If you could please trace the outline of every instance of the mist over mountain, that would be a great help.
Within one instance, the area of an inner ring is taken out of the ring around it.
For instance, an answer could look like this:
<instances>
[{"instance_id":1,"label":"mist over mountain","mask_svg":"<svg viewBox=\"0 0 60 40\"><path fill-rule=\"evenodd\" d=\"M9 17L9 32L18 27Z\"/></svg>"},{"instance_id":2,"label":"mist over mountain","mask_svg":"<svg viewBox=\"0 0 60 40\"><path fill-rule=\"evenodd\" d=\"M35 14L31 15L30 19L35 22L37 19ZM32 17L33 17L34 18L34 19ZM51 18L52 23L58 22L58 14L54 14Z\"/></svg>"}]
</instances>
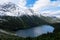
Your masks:
<instances>
[{"instance_id":1,"label":"mist over mountain","mask_svg":"<svg viewBox=\"0 0 60 40\"><path fill-rule=\"evenodd\" d=\"M31 16L32 14L29 9L25 9L16 5L16 4L9 2L8 3L1 5L0 6L0 12L1 14L0 15L4 15L5 17L5 15L10 16L19 16L24 14L28 14L29 16L29 12Z\"/></svg>"},{"instance_id":2,"label":"mist over mountain","mask_svg":"<svg viewBox=\"0 0 60 40\"><path fill-rule=\"evenodd\" d=\"M34 27L46 24L49 24L47 22L42 19L37 15L35 15L34 11L32 9L24 8L20 7L13 3L10 2L2 5L0 5L0 28L8 30L17 30L27 28Z\"/></svg>"},{"instance_id":3,"label":"mist over mountain","mask_svg":"<svg viewBox=\"0 0 60 40\"><path fill-rule=\"evenodd\" d=\"M10 34L10 33L6 32L7 31L11 32L14 31L18 36L22 37L23 34L23 37L24 37L24 35L26 36L26 35L29 37L31 35L33 37L33 36L38 36L40 35L48 32L53 32L54 31L54 27L57 28L57 25L59 27L60 24L59 23L60 23L60 19L58 18L59 17L53 16L54 14L53 15L51 14L51 16L50 15L48 15L48 13L42 13L41 15L40 13L36 13L36 12L34 12L34 10L27 8L20 7L17 5L13 3L10 2L0 5L0 29L2 29L2 32L8 33L7 34ZM31 31L31 34L29 35L29 33L28 34L24 34L25 33ZM36 31L36 35L34 35ZM46 26L43 26L43 25L46 25ZM3 30L6 30L6 31L3 31ZM33 32L34 34L32 35ZM47 31L48 29L49 31ZM41 31L43 31L42 33ZM22 33L22 35L20 33ZM37 35L38 33L39 35ZM47 25L49 25L47 26ZM51 28L53 28L51 29ZM44 32L44 31L46 31ZM37 32L39 32L37 33ZM43 27L42 26L43 26ZM38 27L38 28L37 28ZM37 29L36 28L37 28ZM46 30L47 29L47 30ZM1 30L0 30L1 31ZM51 30L51 31L50 30ZM23 33L22 32L23 32ZM21 36L20 35L21 35Z\"/></svg>"}]
</instances>

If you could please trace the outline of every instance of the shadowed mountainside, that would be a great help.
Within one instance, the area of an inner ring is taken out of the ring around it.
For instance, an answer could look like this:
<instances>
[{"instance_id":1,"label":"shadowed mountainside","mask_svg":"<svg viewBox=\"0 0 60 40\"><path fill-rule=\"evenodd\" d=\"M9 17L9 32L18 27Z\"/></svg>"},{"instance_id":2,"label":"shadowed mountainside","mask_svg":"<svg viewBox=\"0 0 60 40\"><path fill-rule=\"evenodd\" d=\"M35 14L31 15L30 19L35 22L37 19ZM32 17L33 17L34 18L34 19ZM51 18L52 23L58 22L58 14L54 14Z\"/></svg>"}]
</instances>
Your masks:
<instances>
[{"instance_id":1,"label":"shadowed mountainside","mask_svg":"<svg viewBox=\"0 0 60 40\"><path fill-rule=\"evenodd\" d=\"M10 30L16 30L28 28L34 27L42 25L45 25L50 24L48 23L44 20L38 17L39 16L33 16L35 15L31 16L27 15L28 16L24 15L19 17L6 16L0 16L1 20L0 21L0 28ZM4 20L3 21L3 19L4 19Z\"/></svg>"}]
</instances>

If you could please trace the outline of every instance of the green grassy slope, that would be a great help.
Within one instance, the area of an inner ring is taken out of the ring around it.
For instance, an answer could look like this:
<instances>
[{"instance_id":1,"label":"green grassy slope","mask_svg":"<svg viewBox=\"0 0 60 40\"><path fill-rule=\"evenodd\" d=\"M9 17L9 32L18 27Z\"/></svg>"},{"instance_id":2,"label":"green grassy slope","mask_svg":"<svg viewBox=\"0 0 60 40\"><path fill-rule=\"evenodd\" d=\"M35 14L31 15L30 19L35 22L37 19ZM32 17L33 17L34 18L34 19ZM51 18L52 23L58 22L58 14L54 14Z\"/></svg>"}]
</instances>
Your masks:
<instances>
[{"instance_id":1,"label":"green grassy slope","mask_svg":"<svg viewBox=\"0 0 60 40\"><path fill-rule=\"evenodd\" d=\"M28 28L32 26L34 27L34 26L44 25L42 24L42 21L45 24L46 22L43 21L43 20L40 19L39 17L36 16L29 17L29 19L28 20L26 16L21 17L24 20L24 23L23 24L24 24L24 26L21 24L21 26L20 26L20 24L19 24L20 22L19 22L19 18L17 18L18 19L18 21L10 17L10 18L7 18L7 19L10 19L8 20L9 22L5 22L3 21L4 23L1 25L1 23L0 23L0 26L1 28L4 28L8 30L9 29L11 30L14 29L16 27L21 29L21 27L25 29L25 28ZM7 35L7 34L0 33L0 40L60 40L60 23L57 23L57 24L51 24L52 26L54 26L55 29L53 33L48 33L48 34L45 34L38 37L35 37L35 38L30 38L29 36L28 38L21 38L22 37L12 36L12 35ZM6 23L4 26L3 24ZM30 24L30 21L32 24ZM32 18L32 20L30 20ZM8 24L7 26L6 24ZM32 24L34 24L33 26ZM7 23L10 23L10 24ZM28 26L28 27L25 27ZM15 24L17 24L15 25ZM11 25L9 26L9 25ZM13 19L13 20L12 19ZM40 21L41 20L41 21ZM17 21L17 22L16 21ZM11 23L12 23L12 24ZM28 24L29 23L29 24ZM29 24L30 24L30 25ZM18 26L18 27L17 26Z\"/></svg>"},{"instance_id":2,"label":"green grassy slope","mask_svg":"<svg viewBox=\"0 0 60 40\"><path fill-rule=\"evenodd\" d=\"M0 16L1 19L5 19L0 21L3 21L1 22L0 23L0 28L3 29L11 31L15 31L16 30L29 28L38 26L48 24L46 21L41 19L40 17L32 15L33 16L26 15L25 15L18 17L6 16ZM7 21L4 21L5 20Z\"/></svg>"},{"instance_id":3,"label":"green grassy slope","mask_svg":"<svg viewBox=\"0 0 60 40\"><path fill-rule=\"evenodd\" d=\"M32 38L23 38L14 36L8 35L2 34L4 35L0 35L0 39L3 40L60 40L60 32L55 32L53 33L52 33L48 34L50 33L42 35L38 37Z\"/></svg>"},{"instance_id":4,"label":"green grassy slope","mask_svg":"<svg viewBox=\"0 0 60 40\"><path fill-rule=\"evenodd\" d=\"M14 36L4 34L0 35L0 39L3 40L60 40L60 31L59 24L55 24L54 27L55 25L55 29L53 33L50 33L46 34L33 38L27 37L29 38L25 38Z\"/></svg>"}]
</instances>

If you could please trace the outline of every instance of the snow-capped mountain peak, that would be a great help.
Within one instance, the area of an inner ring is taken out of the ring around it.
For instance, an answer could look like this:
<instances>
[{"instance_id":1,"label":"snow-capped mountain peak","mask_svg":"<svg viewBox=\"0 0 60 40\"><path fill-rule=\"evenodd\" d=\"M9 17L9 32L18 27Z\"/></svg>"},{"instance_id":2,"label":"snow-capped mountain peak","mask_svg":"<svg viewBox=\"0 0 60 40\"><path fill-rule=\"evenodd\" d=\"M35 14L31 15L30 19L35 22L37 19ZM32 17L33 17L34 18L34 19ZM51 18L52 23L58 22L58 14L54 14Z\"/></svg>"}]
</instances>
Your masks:
<instances>
[{"instance_id":1,"label":"snow-capped mountain peak","mask_svg":"<svg viewBox=\"0 0 60 40\"><path fill-rule=\"evenodd\" d=\"M32 13L28 8L24 8L20 7L13 3L10 2L2 5L0 5L0 15L3 16L15 16L28 15L32 15Z\"/></svg>"}]
</instances>

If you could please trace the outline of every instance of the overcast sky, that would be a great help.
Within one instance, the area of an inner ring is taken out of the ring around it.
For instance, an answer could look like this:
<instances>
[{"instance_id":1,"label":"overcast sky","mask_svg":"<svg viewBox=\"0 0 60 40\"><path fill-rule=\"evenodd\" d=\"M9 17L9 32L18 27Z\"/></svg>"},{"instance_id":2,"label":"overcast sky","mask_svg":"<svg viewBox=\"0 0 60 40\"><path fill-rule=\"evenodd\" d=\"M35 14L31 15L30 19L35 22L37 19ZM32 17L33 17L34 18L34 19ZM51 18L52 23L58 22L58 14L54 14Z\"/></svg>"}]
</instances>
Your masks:
<instances>
[{"instance_id":1,"label":"overcast sky","mask_svg":"<svg viewBox=\"0 0 60 40\"><path fill-rule=\"evenodd\" d=\"M18 5L19 6L29 8L33 9L33 10L38 12L38 11L42 12L46 11L46 12L50 11L48 12L59 11L60 11L60 0L0 0L0 4L7 3L8 2L12 2Z\"/></svg>"}]
</instances>

